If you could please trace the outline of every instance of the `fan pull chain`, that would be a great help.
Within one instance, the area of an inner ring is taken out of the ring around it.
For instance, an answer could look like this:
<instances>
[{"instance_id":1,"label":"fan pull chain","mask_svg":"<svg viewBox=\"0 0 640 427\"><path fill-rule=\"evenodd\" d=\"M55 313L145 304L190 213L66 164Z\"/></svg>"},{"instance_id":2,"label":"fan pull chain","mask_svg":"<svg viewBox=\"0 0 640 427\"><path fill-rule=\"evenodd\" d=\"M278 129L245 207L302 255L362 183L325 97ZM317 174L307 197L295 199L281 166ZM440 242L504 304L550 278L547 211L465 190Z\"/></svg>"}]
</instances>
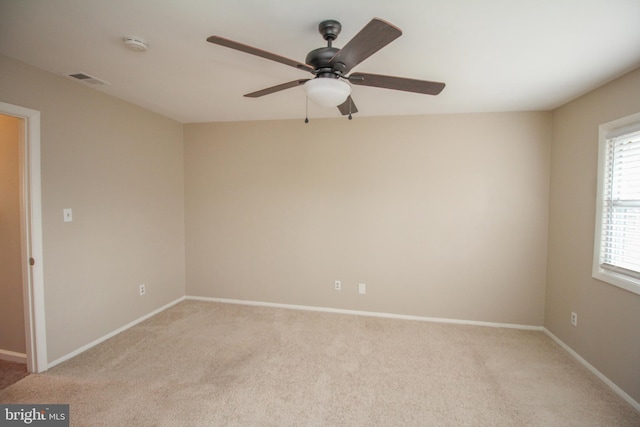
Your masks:
<instances>
[{"instance_id":1,"label":"fan pull chain","mask_svg":"<svg viewBox=\"0 0 640 427\"><path fill-rule=\"evenodd\" d=\"M306 103L305 120L305 124L309 123L308 114L308 97L306 97Z\"/></svg>"}]
</instances>

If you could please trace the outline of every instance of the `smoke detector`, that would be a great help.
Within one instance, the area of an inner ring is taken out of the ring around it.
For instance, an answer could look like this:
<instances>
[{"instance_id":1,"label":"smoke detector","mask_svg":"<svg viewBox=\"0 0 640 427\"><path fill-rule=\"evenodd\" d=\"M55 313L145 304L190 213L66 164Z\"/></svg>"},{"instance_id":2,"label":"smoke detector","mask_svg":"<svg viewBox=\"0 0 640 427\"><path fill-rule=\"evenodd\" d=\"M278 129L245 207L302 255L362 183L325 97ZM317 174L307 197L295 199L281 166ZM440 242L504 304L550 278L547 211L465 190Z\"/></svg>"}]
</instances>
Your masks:
<instances>
[{"instance_id":1,"label":"smoke detector","mask_svg":"<svg viewBox=\"0 0 640 427\"><path fill-rule=\"evenodd\" d=\"M126 47L132 50L140 52L146 51L148 47L147 43L142 39L138 37L127 36L123 38L123 41Z\"/></svg>"}]
</instances>

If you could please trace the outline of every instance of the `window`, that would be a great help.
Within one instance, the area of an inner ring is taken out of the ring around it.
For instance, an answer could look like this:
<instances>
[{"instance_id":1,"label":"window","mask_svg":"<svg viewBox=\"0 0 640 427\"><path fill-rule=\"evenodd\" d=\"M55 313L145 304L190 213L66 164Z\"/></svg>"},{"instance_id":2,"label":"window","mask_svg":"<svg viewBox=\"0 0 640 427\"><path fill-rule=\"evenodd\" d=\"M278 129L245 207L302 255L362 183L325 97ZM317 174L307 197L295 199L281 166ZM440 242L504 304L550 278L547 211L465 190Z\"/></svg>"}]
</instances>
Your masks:
<instances>
[{"instance_id":1,"label":"window","mask_svg":"<svg viewBox=\"0 0 640 427\"><path fill-rule=\"evenodd\" d=\"M640 114L633 116L600 126L597 209L593 274L595 278L620 287L640 295Z\"/></svg>"}]
</instances>

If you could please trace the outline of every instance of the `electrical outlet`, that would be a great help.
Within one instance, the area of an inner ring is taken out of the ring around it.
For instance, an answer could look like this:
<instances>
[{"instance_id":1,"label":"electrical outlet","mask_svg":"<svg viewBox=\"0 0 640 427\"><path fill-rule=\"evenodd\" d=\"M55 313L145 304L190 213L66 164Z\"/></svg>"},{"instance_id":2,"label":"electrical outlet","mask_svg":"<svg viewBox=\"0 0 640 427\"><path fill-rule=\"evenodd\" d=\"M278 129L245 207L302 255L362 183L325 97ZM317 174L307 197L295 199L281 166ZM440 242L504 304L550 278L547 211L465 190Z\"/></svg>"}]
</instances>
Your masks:
<instances>
[{"instance_id":1,"label":"electrical outlet","mask_svg":"<svg viewBox=\"0 0 640 427\"><path fill-rule=\"evenodd\" d=\"M141 296L145 295L146 291L145 284L140 284L139 287L139 295Z\"/></svg>"},{"instance_id":2,"label":"electrical outlet","mask_svg":"<svg viewBox=\"0 0 640 427\"><path fill-rule=\"evenodd\" d=\"M572 312L571 315L571 323L573 326L577 326L578 318L577 319L577 314L576 312Z\"/></svg>"},{"instance_id":3,"label":"electrical outlet","mask_svg":"<svg viewBox=\"0 0 640 427\"><path fill-rule=\"evenodd\" d=\"M334 283L334 288L336 291L340 291L341 289L341 282L340 280L336 280Z\"/></svg>"}]
</instances>

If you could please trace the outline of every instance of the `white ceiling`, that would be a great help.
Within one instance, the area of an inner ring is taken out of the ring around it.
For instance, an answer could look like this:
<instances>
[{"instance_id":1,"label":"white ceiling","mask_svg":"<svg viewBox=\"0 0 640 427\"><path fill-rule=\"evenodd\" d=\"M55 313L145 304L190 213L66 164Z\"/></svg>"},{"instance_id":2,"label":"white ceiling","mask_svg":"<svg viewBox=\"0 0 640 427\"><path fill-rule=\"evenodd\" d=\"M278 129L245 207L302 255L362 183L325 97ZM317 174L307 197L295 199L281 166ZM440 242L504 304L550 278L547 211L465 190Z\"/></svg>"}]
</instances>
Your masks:
<instances>
[{"instance_id":1,"label":"white ceiling","mask_svg":"<svg viewBox=\"0 0 640 427\"><path fill-rule=\"evenodd\" d=\"M235 0L0 0L0 53L56 74L82 71L111 83L97 89L182 122L200 122L305 118L305 97L301 86L254 100L241 95L300 78L309 78L309 74L291 67L206 42L207 36L218 35L302 62L309 50L326 45L316 28L323 19L337 19L344 27L334 46L341 47L375 16L388 21L404 30L402 36L356 67L356 71L446 82L447 86L438 97L354 85L353 96L361 116L548 110L558 106L640 66L640 0ZM140 54L125 48L121 37L133 35L147 40L149 50ZM340 117L337 108L325 108L309 104L309 118Z\"/></svg>"}]
</instances>

